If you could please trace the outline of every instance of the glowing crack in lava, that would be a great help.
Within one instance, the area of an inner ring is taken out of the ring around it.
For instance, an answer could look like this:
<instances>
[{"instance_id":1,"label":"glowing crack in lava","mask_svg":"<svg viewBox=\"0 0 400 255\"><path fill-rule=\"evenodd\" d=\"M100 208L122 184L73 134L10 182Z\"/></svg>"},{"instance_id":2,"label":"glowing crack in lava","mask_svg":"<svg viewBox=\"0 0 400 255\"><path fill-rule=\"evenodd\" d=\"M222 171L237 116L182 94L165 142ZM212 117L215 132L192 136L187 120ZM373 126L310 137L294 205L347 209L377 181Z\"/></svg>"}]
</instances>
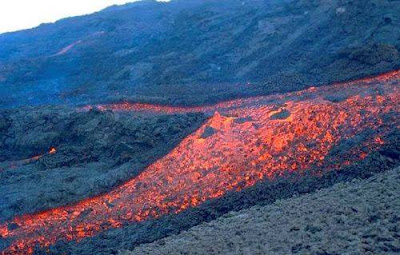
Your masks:
<instances>
[{"instance_id":1,"label":"glowing crack in lava","mask_svg":"<svg viewBox=\"0 0 400 255\"><path fill-rule=\"evenodd\" d=\"M358 160L364 159L366 155L382 146L383 142L381 137L394 128L400 128L400 90L399 86L400 72L394 72L371 79L310 89L298 92L228 102L205 108L197 107L196 111L216 111L203 126L187 137L174 149L168 154L148 167L137 177L104 195L88 199L75 204L31 215L22 216L0 225L0 235L10 241L11 245L2 254L20 254L33 253L35 246L47 247L59 240L78 241L111 228L117 228L127 223L138 222L172 213L178 213L190 207L194 207L209 199L221 197L229 191L237 191L253 185L263 179L272 178L287 171L304 172L311 169L318 169L319 173L340 168ZM340 142L354 138L367 131L368 135L364 137L362 142L336 157L330 153ZM168 108L173 112L181 109Z\"/></svg>"},{"instance_id":2,"label":"glowing crack in lava","mask_svg":"<svg viewBox=\"0 0 400 255\"><path fill-rule=\"evenodd\" d=\"M49 154L55 154L57 151L57 149L53 147L49 150Z\"/></svg>"},{"instance_id":3,"label":"glowing crack in lava","mask_svg":"<svg viewBox=\"0 0 400 255\"><path fill-rule=\"evenodd\" d=\"M39 154L39 155L34 156L30 158L16 161L12 161L11 164L10 162L7 168L9 168L13 169L21 166L27 164L34 162L38 160L44 156L43 154ZM55 154L57 151L57 149L53 147L48 151L48 154ZM0 172L2 172L2 170L0 167Z\"/></svg>"}]
</instances>

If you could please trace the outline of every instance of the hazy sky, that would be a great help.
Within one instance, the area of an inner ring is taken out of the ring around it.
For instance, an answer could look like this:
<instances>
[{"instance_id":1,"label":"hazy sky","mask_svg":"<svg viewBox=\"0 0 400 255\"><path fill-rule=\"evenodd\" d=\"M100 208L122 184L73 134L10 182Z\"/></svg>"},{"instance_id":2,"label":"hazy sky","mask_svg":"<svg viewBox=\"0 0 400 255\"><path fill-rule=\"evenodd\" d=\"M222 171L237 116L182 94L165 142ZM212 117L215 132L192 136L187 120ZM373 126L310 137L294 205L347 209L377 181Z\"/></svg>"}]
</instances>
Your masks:
<instances>
[{"instance_id":1,"label":"hazy sky","mask_svg":"<svg viewBox=\"0 0 400 255\"><path fill-rule=\"evenodd\" d=\"M0 0L0 33L19 30L27 28L31 28L43 23L53 22L59 19L66 17L74 16L91 13L98 11L108 6L116 4L123 4L129 2L139 1L137 0Z\"/></svg>"}]
</instances>

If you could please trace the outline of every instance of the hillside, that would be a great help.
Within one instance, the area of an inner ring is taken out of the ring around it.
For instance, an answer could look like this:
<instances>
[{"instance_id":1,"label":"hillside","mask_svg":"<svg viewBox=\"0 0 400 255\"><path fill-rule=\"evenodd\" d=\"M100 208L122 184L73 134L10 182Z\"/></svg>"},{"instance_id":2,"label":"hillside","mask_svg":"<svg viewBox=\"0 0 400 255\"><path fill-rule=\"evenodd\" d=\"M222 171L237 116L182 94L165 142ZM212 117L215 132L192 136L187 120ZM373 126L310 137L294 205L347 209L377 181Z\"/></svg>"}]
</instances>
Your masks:
<instances>
[{"instance_id":1,"label":"hillside","mask_svg":"<svg viewBox=\"0 0 400 255\"><path fill-rule=\"evenodd\" d=\"M202 224L180 234L137 247L133 252L121 252L120 255L149 254L155 255L162 254L326 254L398 254L400 250L400 230L399 226L400 212L400 187L398 183L400 176L400 167L364 180L355 180L351 182L338 184L332 187L310 194L295 197L285 200L279 200L268 206L257 206L237 212L229 213L214 221Z\"/></svg>"},{"instance_id":2,"label":"hillside","mask_svg":"<svg viewBox=\"0 0 400 255\"><path fill-rule=\"evenodd\" d=\"M215 219L231 211L238 211L256 205L264 205L299 194L308 193L356 178L365 178L399 166L400 142L399 122L400 70L370 78L282 94L241 99L200 107L178 107L143 104L119 104L103 105L98 108L30 107L0 112L3 119L1 129L5 135L1 142L0 158L5 160L0 166L0 254L41 254L49 250L51 254L112 254L179 233L192 227Z\"/></svg>"},{"instance_id":3,"label":"hillside","mask_svg":"<svg viewBox=\"0 0 400 255\"><path fill-rule=\"evenodd\" d=\"M168 2L145 0L113 7L89 15L68 18L29 30L0 34L0 255L73 254L79 255L136 254L185 254L189 253L256 254L342 254L346 250L353 254L399 253L399 224L400 105L400 0L172 0Z\"/></svg>"},{"instance_id":4,"label":"hillside","mask_svg":"<svg viewBox=\"0 0 400 255\"><path fill-rule=\"evenodd\" d=\"M400 6L398 1L309 0L175 0L165 3L148 0L117 7L112 7L91 15L65 19L52 24L46 24L34 29L0 35L0 107L13 107L21 105L67 103L71 105L124 100L174 104L205 104L236 97L299 90L312 85L318 85L372 75L400 67L400 29Z\"/></svg>"}]
</instances>

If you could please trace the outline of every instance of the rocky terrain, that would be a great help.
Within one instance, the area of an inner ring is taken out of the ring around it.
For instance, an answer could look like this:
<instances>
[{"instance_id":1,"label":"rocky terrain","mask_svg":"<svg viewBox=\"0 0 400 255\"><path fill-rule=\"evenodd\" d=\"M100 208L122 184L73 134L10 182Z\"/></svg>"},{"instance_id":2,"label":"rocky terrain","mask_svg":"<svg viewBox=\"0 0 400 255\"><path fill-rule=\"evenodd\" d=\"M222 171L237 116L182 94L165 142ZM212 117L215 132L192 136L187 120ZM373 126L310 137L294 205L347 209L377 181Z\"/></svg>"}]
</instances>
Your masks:
<instances>
[{"instance_id":1,"label":"rocky terrain","mask_svg":"<svg viewBox=\"0 0 400 255\"><path fill-rule=\"evenodd\" d=\"M93 14L65 19L29 30L0 34L0 255L53 254L263 254L343 254L400 254L399 231L400 121L400 0L173 0L168 3L146 0L119 6L113 6Z\"/></svg>"},{"instance_id":2,"label":"rocky terrain","mask_svg":"<svg viewBox=\"0 0 400 255\"><path fill-rule=\"evenodd\" d=\"M395 69L400 67L400 31L400 9L398 1L388 0L315 0L175 0L165 3L148 0L117 7L112 7L92 15L61 20L53 24L45 24L35 29L0 35L0 107L7 107L37 104L75 104L117 101L125 100L179 105L188 104L207 104L231 98L297 90L307 87L368 76Z\"/></svg>"},{"instance_id":3,"label":"rocky terrain","mask_svg":"<svg viewBox=\"0 0 400 255\"><path fill-rule=\"evenodd\" d=\"M178 235L159 240L153 243L141 245L130 252L121 252L120 255L147 254L312 254L400 254L400 167L364 180L357 179L350 182L341 183L329 188L319 190L312 194L300 195L284 200L279 200L268 206L257 206L237 212L232 212L224 215L216 220L192 228Z\"/></svg>"},{"instance_id":4,"label":"rocky terrain","mask_svg":"<svg viewBox=\"0 0 400 255\"><path fill-rule=\"evenodd\" d=\"M0 128L1 132L0 143L0 222L23 213L32 213L78 201L85 198L103 193L131 178L135 177L149 164L165 154L177 144L182 139L198 127L205 119L203 114L160 115L120 114L109 111L104 112L93 110L87 112L65 107L32 107L13 110L5 110L0 112Z\"/></svg>"},{"instance_id":5,"label":"rocky terrain","mask_svg":"<svg viewBox=\"0 0 400 255\"><path fill-rule=\"evenodd\" d=\"M114 254L122 250L133 250L139 245L153 242L169 236L178 234L197 225L214 220L229 212L239 211L256 205L263 206L300 194L310 193L333 185L358 179L365 179L399 166L400 162L399 104L398 106L400 72L391 72L374 78L310 89L298 92L253 98L203 107L186 108L149 105L147 112L143 105L132 105L125 110L108 111L104 105L98 110L81 111L92 107L81 108L72 115L93 116L118 116L123 124L125 114L129 118L147 117L164 118L162 111L166 111L171 118L167 123L181 122L185 126L186 120L193 124L201 122L199 126L186 126L186 129L197 128L157 160L149 160L145 169L137 171L135 157L118 168L118 153L108 157L117 167L111 167L108 173L99 178L91 162L78 163L91 170L86 177L82 171L75 173L75 165L41 171L31 166L19 169L18 175L14 179L12 169L7 169L4 207L6 221L0 222L0 249L5 254ZM34 160L41 166L41 161L52 162L59 154L50 149L46 155ZM91 136L102 135L104 123L82 138L90 147ZM204 115L191 113L175 115L183 110L188 111L213 112L204 122ZM70 172L74 173L78 183L71 184L61 177L67 176ZM103 191L103 184L116 184L93 197L93 193ZM126 136L127 145L122 148L129 148L136 144ZM38 173L48 174L39 187L34 185L42 180ZM154 148L158 151L168 147L161 142ZM111 140L116 142L121 130L111 128L117 137ZM135 137L144 131L139 129L130 134ZM121 178L129 178L119 185L115 182ZM142 155L132 151L124 151L128 155ZM22 197L28 206L15 199ZM36 189L45 194L38 197ZM67 143L54 148L68 147ZM152 150L143 150L144 156ZM67 188L71 194L61 192ZM74 145L75 138L68 143ZM107 153L107 146L102 149Z\"/></svg>"}]
</instances>

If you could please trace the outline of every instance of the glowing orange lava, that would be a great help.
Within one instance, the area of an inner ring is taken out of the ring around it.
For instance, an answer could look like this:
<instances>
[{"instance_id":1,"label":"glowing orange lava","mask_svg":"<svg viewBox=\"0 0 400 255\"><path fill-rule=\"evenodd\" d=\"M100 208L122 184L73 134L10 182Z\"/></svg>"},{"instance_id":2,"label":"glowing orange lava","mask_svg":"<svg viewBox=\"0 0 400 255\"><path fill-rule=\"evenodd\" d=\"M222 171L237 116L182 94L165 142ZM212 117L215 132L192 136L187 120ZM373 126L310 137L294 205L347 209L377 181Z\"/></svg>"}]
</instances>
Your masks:
<instances>
[{"instance_id":1,"label":"glowing orange lava","mask_svg":"<svg viewBox=\"0 0 400 255\"><path fill-rule=\"evenodd\" d=\"M49 150L49 154L55 154L57 151L57 149L53 147Z\"/></svg>"},{"instance_id":2,"label":"glowing orange lava","mask_svg":"<svg viewBox=\"0 0 400 255\"><path fill-rule=\"evenodd\" d=\"M173 114L196 112L214 113L216 111L224 112L227 111L257 104L277 104L281 101L284 102L292 98L293 101L298 101L300 96L310 95L311 94L318 91L322 94L323 93L329 94L331 87L335 87L339 91L341 89L357 91L357 88L361 86L363 87L372 85L377 82L381 83L396 82L400 79L400 70L382 74L376 77L371 77L345 83L334 84L330 86L318 87L311 87L303 91L290 93L265 96L261 96L249 98L232 100L223 102L217 104L206 106L196 106L192 107L184 106L173 106L144 103L134 103L126 102L110 104L88 105L79 109L85 111L96 108L102 111L110 110L115 111L129 111L150 113Z\"/></svg>"},{"instance_id":3,"label":"glowing orange lava","mask_svg":"<svg viewBox=\"0 0 400 255\"><path fill-rule=\"evenodd\" d=\"M37 155L30 158L17 161L14 161L9 164L8 168L12 168L11 169L19 167L23 165L31 163L36 161L42 158L44 155L40 154L42 155ZM57 151L57 149L53 147L47 152L50 154L55 154ZM0 168L0 172L2 171Z\"/></svg>"},{"instance_id":4,"label":"glowing orange lava","mask_svg":"<svg viewBox=\"0 0 400 255\"><path fill-rule=\"evenodd\" d=\"M167 155L152 164L137 177L104 195L88 199L73 205L57 208L40 213L19 217L0 225L0 235L13 243L1 254L25 254L33 252L33 248L38 244L43 247L49 246L59 240L80 240L108 229L121 227L125 223L143 221L150 218L156 218L169 213L178 213L190 207L194 207L209 199L221 197L229 191L237 191L253 185L263 179L272 178L287 171L303 172L312 169L319 169L321 174L326 171L337 169L363 159L371 152L381 147L384 142L381 137L391 128L400 126L400 90L399 86L400 72L394 72L389 74L354 82L310 89L292 93L231 101L213 106L189 108L145 105L146 104L126 104L102 106L106 109L163 112L187 112L192 111L215 112L203 126L187 137ZM333 159L329 152L342 141L353 138L366 130L373 130L358 146ZM18 227L9 228L10 224Z\"/></svg>"}]
</instances>

